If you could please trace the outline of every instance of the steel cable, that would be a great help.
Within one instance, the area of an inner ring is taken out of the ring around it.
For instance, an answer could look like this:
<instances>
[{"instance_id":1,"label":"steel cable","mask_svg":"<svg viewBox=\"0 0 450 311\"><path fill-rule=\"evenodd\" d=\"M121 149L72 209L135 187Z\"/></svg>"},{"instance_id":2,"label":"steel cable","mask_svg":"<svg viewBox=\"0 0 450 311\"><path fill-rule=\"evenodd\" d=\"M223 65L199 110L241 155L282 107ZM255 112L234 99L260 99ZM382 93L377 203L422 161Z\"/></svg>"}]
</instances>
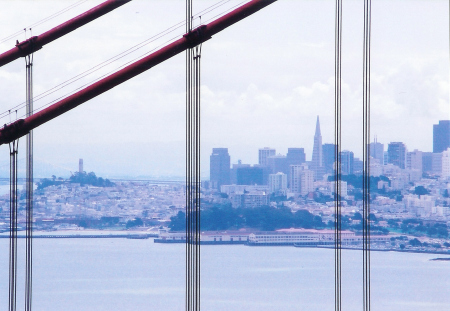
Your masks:
<instances>
[{"instance_id":1,"label":"steel cable","mask_svg":"<svg viewBox=\"0 0 450 311\"><path fill-rule=\"evenodd\" d=\"M370 144L370 48L371 26L371 0L364 0L364 32L363 63L363 170L363 253L363 311L370 311L371 304L370 301L370 150L369 152Z\"/></svg>"},{"instance_id":2,"label":"steel cable","mask_svg":"<svg viewBox=\"0 0 450 311\"><path fill-rule=\"evenodd\" d=\"M335 274L335 311L340 311L342 307L342 291L341 270L342 266L341 261L341 249L342 245L341 236L341 166L341 62L342 40L342 0L336 0L335 15L335 123L334 121L335 129L335 194Z\"/></svg>"}]
</instances>

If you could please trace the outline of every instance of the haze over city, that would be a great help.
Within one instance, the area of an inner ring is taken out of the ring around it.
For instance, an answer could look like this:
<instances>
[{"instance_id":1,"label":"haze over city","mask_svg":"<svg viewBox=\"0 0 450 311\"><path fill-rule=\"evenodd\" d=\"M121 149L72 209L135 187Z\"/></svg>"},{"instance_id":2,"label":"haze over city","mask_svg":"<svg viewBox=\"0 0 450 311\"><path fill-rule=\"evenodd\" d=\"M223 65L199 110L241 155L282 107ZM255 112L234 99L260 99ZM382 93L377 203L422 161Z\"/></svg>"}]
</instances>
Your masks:
<instances>
[{"instance_id":1,"label":"haze over city","mask_svg":"<svg viewBox=\"0 0 450 311\"><path fill-rule=\"evenodd\" d=\"M202 64L202 177L209 176L209 155L213 147L228 147L234 164L239 159L247 163L257 163L257 149L268 145L284 155L289 147L304 147L307 160L311 158L316 115L320 115L324 143L333 143L334 136L334 1L278 1L259 13L215 36L203 45ZM35 131L35 176L66 175L76 169L77 158L84 158L86 169L108 177L184 176L184 91L184 55L179 55L107 93L96 98ZM377 1L372 4L372 64L371 133L381 142L402 141L412 150L432 151L432 124L449 117L448 1ZM134 1L55 42L35 54L34 74L35 94L39 94L177 23L184 19L184 1ZM356 157L361 157L362 147L362 19L363 4L356 1L347 1L344 8L343 41L343 149L353 150ZM48 15L49 5L55 12L67 6L67 2L24 1L10 2L0 13L0 23L4 34L13 33ZM25 66L21 61L0 68L2 112L25 99ZM33 28L33 34L39 34L102 1L87 1L62 16ZM122 63L114 64L34 104L37 108L118 67ZM181 28L151 45L145 47L124 60L135 58L183 32ZM7 176L8 162L8 146L1 146L1 174ZM202 16L202 23L238 3L232 1L217 10ZM205 1L194 4L194 12L201 11L212 3ZM14 45L15 39L0 43L1 51ZM26 36L22 33L17 39L23 40ZM198 17L193 24L201 23Z\"/></svg>"}]
</instances>

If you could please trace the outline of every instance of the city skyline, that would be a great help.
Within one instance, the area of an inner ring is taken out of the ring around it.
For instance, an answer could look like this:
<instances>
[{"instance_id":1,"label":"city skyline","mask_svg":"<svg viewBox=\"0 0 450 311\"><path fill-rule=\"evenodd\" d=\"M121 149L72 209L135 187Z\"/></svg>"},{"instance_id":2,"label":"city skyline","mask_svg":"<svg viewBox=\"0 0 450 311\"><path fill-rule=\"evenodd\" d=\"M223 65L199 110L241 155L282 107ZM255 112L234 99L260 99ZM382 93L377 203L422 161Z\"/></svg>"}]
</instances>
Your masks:
<instances>
[{"instance_id":1,"label":"city skyline","mask_svg":"<svg viewBox=\"0 0 450 311\"><path fill-rule=\"evenodd\" d=\"M334 139L334 81L334 1L278 1L257 14L216 36L203 45L202 70L202 170L207 171L210 149L228 145L233 162L258 163L253 150L269 145L285 154L290 146L302 146L308 158L312 151L310 137L314 135L315 117L320 114L323 143L332 143ZM35 133L35 149L36 165L50 163L68 175L79 157L84 158L86 169L98 171L103 176L137 176L148 175L171 176L184 172L184 126L185 114L184 55L180 55L165 63L37 129ZM381 141L402 141L411 148L426 151L432 151L432 125L449 115L448 1L378 1L373 3L372 48L371 133ZM34 57L34 94L39 94L177 23L184 19L184 3L180 1L151 1L135 0L56 41L36 53ZM362 107L362 3L350 0L344 9L343 42L343 80L342 109L343 115L342 150L353 150L356 157L361 157L362 149L361 123ZM8 2L0 13L0 21L4 35L13 33L67 6L65 1L52 2L42 1ZM23 62L19 60L0 68L0 109L4 111L24 101L25 73ZM33 28L34 36L102 2L96 0L85 2L65 15ZM13 47L16 39L23 40L26 36L22 33L16 38L0 43L1 52ZM225 7L202 17L202 22L239 3L231 0ZM8 147L0 146L1 163L8 165ZM56 98L94 78L85 78L77 85L53 94ZM169 36L131 56L136 57L163 43ZM210 5L209 1L194 2L194 13ZM51 97L35 102L35 108L51 101ZM101 75L117 67L112 65L97 73ZM172 37L182 36L184 29L171 33ZM283 20L283 23L266 23L265 20Z\"/></svg>"},{"instance_id":2,"label":"city skyline","mask_svg":"<svg viewBox=\"0 0 450 311\"><path fill-rule=\"evenodd\" d=\"M402 144L401 148L404 155L403 162L398 162L400 159L393 160L396 165L402 168L406 168L406 153L418 151L427 153L440 153L450 147L450 132L445 134L445 133L436 131L436 133L431 138L431 140L440 146L439 152L424 151L413 147L409 147L401 141L379 142L376 136L370 144L371 145L375 144L376 147L370 150L369 155L375 159L383 158L382 165L385 157L389 155L389 145L393 148L400 148L396 145ZM313 136L313 151L310 155L304 153L306 156L304 162L309 162L312 170L321 161L321 166L325 167L324 153L329 151L323 151L323 146L328 145L333 145L333 151L334 149L334 142L330 143L328 142L322 143L319 116L317 116L315 128L315 135ZM268 166L267 158L277 155L287 155L290 149L306 149L305 146L291 146L286 153L279 152L276 148L264 146L258 149L258 162L250 162L246 164L258 164L264 166ZM447 132L450 128L446 124L450 124L450 120L439 120L437 124L433 124L433 129L436 129L437 125L445 124L445 129ZM399 157L400 151L396 150L397 151L391 151L392 157ZM354 150L347 150L341 149L341 153L350 152L356 154ZM231 159L231 164L236 163L243 160L238 159L234 163ZM441 137L445 137L445 141L441 141ZM228 147L222 147L221 149L226 148L228 152ZM315 154L314 148L318 149ZM357 159L362 160L361 158L355 156ZM313 160L315 156L317 160Z\"/></svg>"}]
</instances>

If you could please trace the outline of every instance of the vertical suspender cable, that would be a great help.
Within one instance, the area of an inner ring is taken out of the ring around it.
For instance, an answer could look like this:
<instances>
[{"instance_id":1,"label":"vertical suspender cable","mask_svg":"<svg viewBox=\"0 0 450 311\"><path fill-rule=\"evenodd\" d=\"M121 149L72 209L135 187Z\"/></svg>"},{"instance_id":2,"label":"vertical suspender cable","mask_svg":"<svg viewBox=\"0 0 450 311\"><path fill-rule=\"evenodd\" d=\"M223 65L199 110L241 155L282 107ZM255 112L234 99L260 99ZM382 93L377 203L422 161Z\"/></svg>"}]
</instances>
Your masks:
<instances>
[{"instance_id":1,"label":"vertical suspender cable","mask_svg":"<svg viewBox=\"0 0 450 311\"><path fill-rule=\"evenodd\" d=\"M186 148L186 221L186 288L185 307L186 311L191 309L191 279L191 245L190 241L191 233L191 213L190 209L191 205L191 152L190 148L191 144L191 116L190 112L191 102L191 52L189 48L186 51ZM191 32L192 1L190 0L186 0L186 33Z\"/></svg>"},{"instance_id":2,"label":"vertical suspender cable","mask_svg":"<svg viewBox=\"0 0 450 311\"><path fill-rule=\"evenodd\" d=\"M200 187L201 183L200 176L200 65L201 45L190 48L186 50L186 301L186 311L196 311L200 310L200 220ZM192 32L192 0L186 0L186 33Z\"/></svg>"},{"instance_id":3,"label":"vertical suspender cable","mask_svg":"<svg viewBox=\"0 0 450 311\"><path fill-rule=\"evenodd\" d=\"M31 311L32 299L32 235L33 213L33 131L31 130L26 137L26 262L25 285L25 311ZM26 116L28 117L33 114L33 58L33 54L30 54L25 57L26 67Z\"/></svg>"},{"instance_id":4,"label":"vertical suspender cable","mask_svg":"<svg viewBox=\"0 0 450 311\"><path fill-rule=\"evenodd\" d=\"M341 297L342 292L341 289L341 189L340 185L341 181L341 56L342 22L342 0L336 0L335 21L335 311L340 311L342 306Z\"/></svg>"},{"instance_id":5,"label":"vertical suspender cable","mask_svg":"<svg viewBox=\"0 0 450 311\"><path fill-rule=\"evenodd\" d=\"M17 165L18 157L17 159L18 147L18 140L14 140L9 144L10 152L10 232L9 265L9 296L8 311L16 311L16 302L17 280L17 218L18 214L17 203Z\"/></svg>"},{"instance_id":6,"label":"vertical suspender cable","mask_svg":"<svg viewBox=\"0 0 450 311\"><path fill-rule=\"evenodd\" d=\"M363 169L364 167L363 176L363 311L370 311L371 304L370 303L370 160L369 156L370 136L370 48L371 26L371 0L364 0L364 38L363 61Z\"/></svg>"}]
</instances>

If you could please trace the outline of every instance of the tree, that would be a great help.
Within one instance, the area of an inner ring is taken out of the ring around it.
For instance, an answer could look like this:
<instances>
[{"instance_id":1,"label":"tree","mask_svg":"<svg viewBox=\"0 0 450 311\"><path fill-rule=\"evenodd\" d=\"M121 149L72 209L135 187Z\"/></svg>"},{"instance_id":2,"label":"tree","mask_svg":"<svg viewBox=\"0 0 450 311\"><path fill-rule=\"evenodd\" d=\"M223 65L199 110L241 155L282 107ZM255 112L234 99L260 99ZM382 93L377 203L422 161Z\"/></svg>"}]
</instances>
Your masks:
<instances>
[{"instance_id":1,"label":"tree","mask_svg":"<svg viewBox=\"0 0 450 311\"><path fill-rule=\"evenodd\" d=\"M416 186L414 192L414 194L418 195L420 197L421 195L425 195L429 194L429 191L423 186Z\"/></svg>"},{"instance_id":2,"label":"tree","mask_svg":"<svg viewBox=\"0 0 450 311\"><path fill-rule=\"evenodd\" d=\"M361 213L357 212L355 212L353 218L353 220L362 220L362 216Z\"/></svg>"},{"instance_id":3,"label":"tree","mask_svg":"<svg viewBox=\"0 0 450 311\"><path fill-rule=\"evenodd\" d=\"M131 220L127 221L126 226L127 229L134 227L141 226L143 226L143 222L141 218L136 218L135 220Z\"/></svg>"},{"instance_id":4,"label":"tree","mask_svg":"<svg viewBox=\"0 0 450 311\"><path fill-rule=\"evenodd\" d=\"M179 211L177 215L170 218L170 222L169 227L171 231L182 231L186 230L186 217L184 212L180 211Z\"/></svg>"},{"instance_id":5,"label":"tree","mask_svg":"<svg viewBox=\"0 0 450 311\"><path fill-rule=\"evenodd\" d=\"M87 221L83 219L83 220L80 221L78 226L80 227L87 228L88 228L88 224Z\"/></svg>"},{"instance_id":6,"label":"tree","mask_svg":"<svg viewBox=\"0 0 450 311\"><path fill-rule=\"evenodd\" d=\"M410 245L415 246L422 246L422 243L416 238L415 238L409 241L409 243Z\"/></svg>"}]
</instances>

